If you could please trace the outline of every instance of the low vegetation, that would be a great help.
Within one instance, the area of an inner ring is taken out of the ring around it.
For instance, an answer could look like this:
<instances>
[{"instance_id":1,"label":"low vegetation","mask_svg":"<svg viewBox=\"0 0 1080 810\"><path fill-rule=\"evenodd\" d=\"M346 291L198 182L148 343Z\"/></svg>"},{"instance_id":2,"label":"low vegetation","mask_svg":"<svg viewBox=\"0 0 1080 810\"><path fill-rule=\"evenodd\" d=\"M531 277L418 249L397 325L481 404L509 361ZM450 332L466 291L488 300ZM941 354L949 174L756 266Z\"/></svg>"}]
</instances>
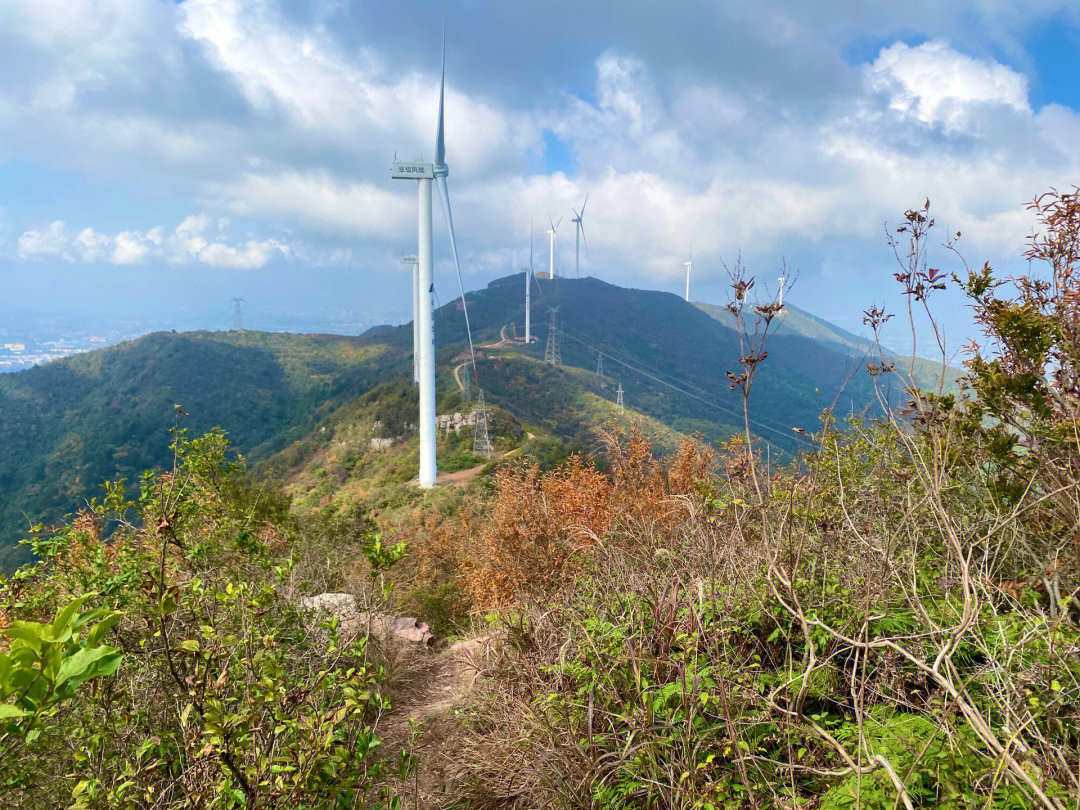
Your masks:
<instances>
[{"instance_id":1,"label":"low vegetation","mask_svg":"<svg viewBox=\"0 0 1080 810\"><path fill-rule=\"evenodd\" d=\"M660 454L641 433L610 423L598 448L515 436L515 452L466 487L407 498L404 479L351 498L289 498L248 484L219 432L189 441L177 427L170 470L145 476L134 499L118 484L66 526L32 541L38 558L3 585L5 656L0 662L4 802L13 807L356 807L367 806L679 808L1075 808L1080 800L1080 477L1080 193L1041 196L1033 205L1042 227L1028 245L1032 273L1004 281L988 266L947 274L932 264L930 203L907 212L895 232L897 275L907 317L936 335L932 299L949 282L965 289L987 339L970 354L963 392L904 385L905 364L882 352L859 373L879 390L907 391L898 408L882 393L880 417L842 420L826 409L811 451L783 468L767 461L752 427L723 446L685 439L674 453ZM320 626L296 611L300 596L325 591L354 592L363 604L428 618L440 634L479 634L486 642L474 680L434 738L395 715L386 696L418 684L373 637L342 638L333 619ZM732 383L749 398L776 308L753 304L739 275L730 311L753 350L730 370ZM345 462L324 457L305 473L316 488ZM890 315L875 307L865 317L876 332Z\"/></svg>"}]
</instances>

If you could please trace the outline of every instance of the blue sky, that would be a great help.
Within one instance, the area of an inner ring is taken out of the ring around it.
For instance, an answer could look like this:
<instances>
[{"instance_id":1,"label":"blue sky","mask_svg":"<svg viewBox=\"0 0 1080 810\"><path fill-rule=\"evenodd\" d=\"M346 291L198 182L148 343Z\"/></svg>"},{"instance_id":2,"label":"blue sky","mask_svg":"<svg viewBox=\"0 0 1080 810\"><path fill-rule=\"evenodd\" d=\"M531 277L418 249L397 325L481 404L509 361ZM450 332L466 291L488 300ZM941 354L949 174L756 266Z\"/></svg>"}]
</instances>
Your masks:
<instances>
[{"instance_id":1,"label":"blue sky","mask_svg":"<svg viewBox=\"0 0 1080 810\"><path fill-rule=\"evenodd\" d=\"M529 223L565 216L589 193L587 273L616 282L679 292L685 256L694 252L693 297L718 302L725 294L724 265L739 256L759 278L773 280L783 260L799 273L790 301L854 330L867 305L898 306L882 227L929 195L943 230L964 232L961 248L969 261L1016 271L1032 221L1022 205L1041 190L1080 183L1080 4L1070 1L861 4L813 1L743 4L569 3L526 4L471 0L447 3L447 161L466 282L472 288L527 262ZM267 324L300 311L316 317L360 311L395 322L409 312L409 282L397 257L415 249L415 204L411 186L389 180L390 157L432 157L442 3L407 0L392 3L104 0L92 3L0 0L0 272L4 278L0 317L44 311L108 320L140 312L150 326L226 325L233 294L255 301ZM940 303L954 349L974 333L962 301L953 294ZM437 279L443 300L454 295L448 253L438 213ZM557 264L572 268L573 233L560 229ZM547 261L542 235L537 241L538 265Z\"/></svg>"}]
</instances>

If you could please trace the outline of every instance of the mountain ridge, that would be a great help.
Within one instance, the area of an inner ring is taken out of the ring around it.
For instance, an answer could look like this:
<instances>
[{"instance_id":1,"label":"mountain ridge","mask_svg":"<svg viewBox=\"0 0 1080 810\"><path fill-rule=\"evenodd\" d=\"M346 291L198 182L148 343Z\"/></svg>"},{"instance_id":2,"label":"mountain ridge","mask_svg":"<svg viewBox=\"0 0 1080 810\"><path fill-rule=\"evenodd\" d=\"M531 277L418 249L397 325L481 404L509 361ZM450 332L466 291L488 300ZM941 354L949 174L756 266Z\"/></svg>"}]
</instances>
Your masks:
<instances>
[{"instance_id":1,"label":"mountain ridge","mask_svg":"<svg viewBox=\"0 0 1080 810\"><path fill-rule=\"evenodd\" d=\"M55 520L99 492L103 480L138 477L143 469L167 466L166 436L174 421L174 404L189 412L183 423L194 435L219 425L255 465L326 428L332 416L385 383L401 386L388 417L406 425L411 385L411 324L372 329L360 336L244 332L158 333L0 377L0 441L6 449L0 461L0 558L10 557L12 545L32 523ZM513 418L563 438L587 444L599 429L620 382L627 407L680 434L699 433L714 443L742 430L741 400L729 387L724 372L739 370L737 334L705 311L669 293L622 288L596 279L538 280L532 306L536 334L547 338L547 307L557 307L565 373L554 375L543 366L544 342L501 344L483 351L477 370L489 402ZM750 402L751 430L788 456L808 444L793 428L813 433L822 409L862 413L878 403L872 383L854 358L827 342L780 333L773 337ZM466 294L476 344L500 344L500 332L520 322L523 275L514 273ZM440 409L464 407L449 370L465 346L461 302L451 301L437 310L435 319ZM600 357L605 376L594 374Z\"/></svg>"}]
</instances>

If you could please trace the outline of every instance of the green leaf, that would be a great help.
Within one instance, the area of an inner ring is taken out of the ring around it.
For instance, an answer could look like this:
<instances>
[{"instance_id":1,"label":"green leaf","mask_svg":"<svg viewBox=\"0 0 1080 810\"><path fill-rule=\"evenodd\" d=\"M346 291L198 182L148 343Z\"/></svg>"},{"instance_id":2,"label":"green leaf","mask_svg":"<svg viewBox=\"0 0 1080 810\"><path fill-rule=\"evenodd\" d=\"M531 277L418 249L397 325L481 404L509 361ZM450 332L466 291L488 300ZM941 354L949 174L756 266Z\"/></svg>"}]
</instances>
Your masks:
<instances>
[{"instance_id":1,"label":"green leaf","mask_svg":"<svg viewBox=\"0 0 1080 810\"><path fill-rule=\"evenodd\" d=\"M5 719L26 716L28 712L14 705L7 703L0 703L0 719Z\"/></svg>"},{"instance_id":2,"label":"green leaf","mask_svg":"<svg viewBox=\"0 0 1080 810\"><path fill-rule=\"evenodd\" d=\"M52 625L53 634L56 636L69 626L75 613L86 599L89 597L89 593L72 601L58 613Z\"/></svg>"},{"instance_id":3,"label":"green leaf","mask_svg":"<svg viewBox=\"0 0 1080 810\"><path fill-rule=\"evenodd\" d=\"M84 648L64 660L61 666L56 679L56 689L67 683L72 681L71 690L87 680L99 677L110 676L115 673L120 663L121 655L115 648L104 646L92 648Z\"/></svg>"}]
</instances>

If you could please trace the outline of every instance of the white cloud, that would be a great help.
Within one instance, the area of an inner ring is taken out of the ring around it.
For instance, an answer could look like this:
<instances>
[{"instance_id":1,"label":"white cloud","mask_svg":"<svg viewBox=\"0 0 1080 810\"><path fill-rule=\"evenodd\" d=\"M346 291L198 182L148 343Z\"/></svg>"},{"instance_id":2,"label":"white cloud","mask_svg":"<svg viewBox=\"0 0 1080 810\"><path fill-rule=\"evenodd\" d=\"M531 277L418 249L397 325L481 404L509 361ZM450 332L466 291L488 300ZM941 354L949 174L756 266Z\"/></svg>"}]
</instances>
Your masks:
<instances>
[{"instance_id":1,"label":"white cloud","mask_svg":"<svg viewBox=\"0 0 1080 810\"><path fill-rule=\"evenodd\" d=\"M294 254L289 245L277 239L251 240L231 244L222 232L229 220L218 220L216 234L207 232L213 230L211 218L204 214L187 216L168 236L162 225L145 232L126 230L111 236L86 227L76 235L69 234L63 221L56 221L45 227L24 232L18 240L20 258L27 260L56 258L93 263L104 261L114 265L146 264L153 260L175 263L198 263L209 267L229 269L252 269L263 267L275 258L286 258Z\"/></svg>"},{"instance_id":2,"label":"white cloud","mask_svg":"<svg viewBox=\"0 0 1080 810\"><path fill-rule=\"evenodd\" d=\"M82 230L75 238L76 247L79 251L80 257L85 261L91 262L99 260L106 254L112 241L107 235L98 233L93 229L88 227Z\"/></svg>"},{"instance_id":3,"label":"white cloud","mask_svg":"<svg viewBox=\"0 0 1080 810\"><path fill-rule=\"evenodd\" d=\"M142 234L129 231L125 231L117 234L113 239L113 247L110 257L111 263L121 265L142 263L150 254L153 244Z\"/></svg>"},{"instance_id":4,"label":"white cloud","mask_svg":"<svg viewBox=\"0 0 1080 810\"><path fill-rule=\"evenodd\" d=\"M254 5L236 0L189 0L181 5L184 33L203 46L216 66L237 80L246 98L257 109L268 116L283 114L301 140L328 143L336 152L356 156L380 147L387 162L396 148L411 157L426 154L429 160L434 139L438 76L410 73L396 79L386 76L372 50L345 54L326 28L295 29L265 4ZM539 134L528 114L514 113L488 100L459 93L452 85L446 89L446 119L449 161L456 176L468 177L500 161L520 162L520 153L538 141Z\"/></svg>"},{"instance_id":5,"label":"white cloud","mask_svg":"<svg viewBox=\"0 0 1080 810\"><path fill-rule=\"evenodd\" d=\"M676 278L692 249L703 281L737 251L772 257L792 244L823 252L851 239L878 240L882 222L929 194L942 223L962 230L982 248L1016 252L1030 224L1021 204L1048 185L1068 186L1080 176L1080 115L1058 104L1033 110L1022 58L1009 65L973 55L972 39L946 23L952 8L939 3L913 14L934 38L916 47L897 40L860 65L844 64L842 48L864 36L908 30L903 14L887 7L839 16L826 3L809 3L700 17L701 30L726 23L748 41L733 43L661 56L660 35L629 36L615 24L584 35L589 50L549 82L543 53L515 55L530 91L516 93L504 76L483 74L487 55L450 50L447 120L451 194L465 271L489 275L518 267L527 255L529 220L537 222L536 262L545 263L545 217L565 215L591 191L585 225L591 251L583 266L616 277ZM103 0L92 12L71 3L24 4L0 22L0 31L33 57L0 81L0 150L89 178L134 178L160 200L161 188L200 211L172 228L67 231L62 221L28 230L16 241L19 256L90 262L167 263L243 269L287 259L298 265L345 262L365 267L398 265L389 259L415 245L416 187L388 179L389 157L431 157L438 86L437 52L402 55L374 29L350 28L354 8L335 2L296 9L245 0L188 0L180 4ZM543 131L556 134L576 164L566 174L540 169ZM558 261L572 267L574 234L567 221L559 233ZM782 52L746 57L760 34L768 42L783 36ZM471 63L471 85L455 71L455 64ZM74 221L74 213L59 210L47 217ZM444 261L445 235L436 244Z\"/></svg>"},{"instance_id":6,"label":"white cloud","mask_svg":"<svg viewBox=\"0 0 1080 810\"><path fill-rule=\"evenodd\" d=\"M981 104L1000 105L1030 114L1027 77L991 59L976 59L954 50L946 40L934 40L912 47L901 41L883 49L873 64L866 69L871 89L889 94L891 109L930 125L942 124L949 132L964 129L969 123L972 106Z\"/></svg>"},{"instance_id":7,"label":"white cloud","mask_svg":"<svg viewBox=\"0 0 1080 810\"><path fill-rule=\"evenodd\" d=\"M18 251L21 258L44 258L55 257L64 255L69 241L66 231L64 222L57 220L43 228L26 231L18 238Z\"/></svg>"},{"instance_id":8,"label":"white cloud","mask_svg":"<svg viewBox=\"0 0 1080 810\"><path fill-rule=\"evenodd\" d=\"M235 214L269 218L297 224L316 231L355 239L374 238L387 239L391 234L400 233L411 225L415 228L416 206L414 184L394 183L388 180L381 186L369 183L351 183L340 180L327 171L286 171L275 174L247 174L235 182L216 188L212 197L223 207ZM413 194L409 196L402 194L406 185Z\"/></svg>"}]
</instances>

